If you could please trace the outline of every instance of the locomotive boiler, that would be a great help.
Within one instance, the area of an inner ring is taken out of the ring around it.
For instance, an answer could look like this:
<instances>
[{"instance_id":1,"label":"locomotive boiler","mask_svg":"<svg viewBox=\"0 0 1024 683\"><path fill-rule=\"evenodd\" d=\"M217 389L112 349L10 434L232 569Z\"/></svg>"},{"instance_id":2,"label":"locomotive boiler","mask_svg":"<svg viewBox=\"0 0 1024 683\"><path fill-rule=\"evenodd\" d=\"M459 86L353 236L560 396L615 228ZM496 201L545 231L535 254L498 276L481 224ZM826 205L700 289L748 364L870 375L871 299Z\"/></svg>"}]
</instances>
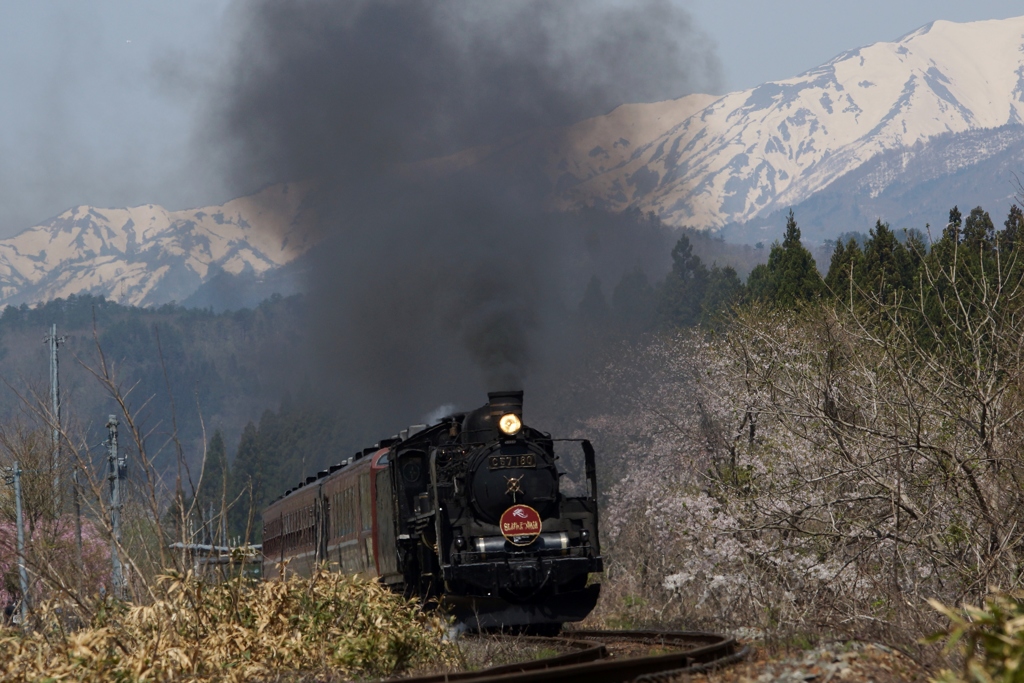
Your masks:
<instances>
[{"instance_id":1,"label":"locomotive boiler","mask_svg":"<svg viewBox=\"0 0 1024 683\"><path fill-rule=\"evenodd\" d=\"M589 581L590 575L603 571L598 532L597 486L594 449L587 440L563 440L581 450L582 468L569 474L582 482L582 490L570 496L561 481L567 473L556 454L556 439L523 423L523 392L490 392L488 404L471 412L451 414L433 425L416 425L306 480L272 503L264 513L264 576L276 577L281 562L287 558L289 570L307 573L323 562L333 570L375 576L396 590L438 604L470 628L527 627L540 632L555 630L563 623L583 619L595 606L600 586Z\"/></svg>"}]
</instances>

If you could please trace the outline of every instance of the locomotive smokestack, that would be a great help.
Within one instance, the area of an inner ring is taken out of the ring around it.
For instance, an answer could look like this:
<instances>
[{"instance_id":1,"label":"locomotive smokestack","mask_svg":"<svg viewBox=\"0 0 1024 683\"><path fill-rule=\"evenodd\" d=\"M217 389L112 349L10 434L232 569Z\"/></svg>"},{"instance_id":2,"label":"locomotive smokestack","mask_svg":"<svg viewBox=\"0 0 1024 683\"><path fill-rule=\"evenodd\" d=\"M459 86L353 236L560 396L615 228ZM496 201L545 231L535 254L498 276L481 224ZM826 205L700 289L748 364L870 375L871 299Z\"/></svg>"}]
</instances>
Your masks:
<instances>
[{"instance_id":1,"label":"locomotive smokestack","mask_svg":"<svg viewBox=\"0 0 1024 683\"><path fill-rule=\"evenodd\" d=\"M513 436L519 432L522 422L523 390L511 391L489 392L487 404L467 414L463 421L462 437L465 443L473 443L492 440L503 436ZM514 420L508 422L508 416L514 416Z\"/></svg>"},{"instance_id":2,"label":"locomotive smokestack","mask_svg":"<svg viewBox=\"0 0 1024 683\"><path fill-rule=\"evenodd\" d=\"M488 392L488 403L490 407L490 412L496 424L497 419L506 414L513 414L522 420L523 408L523 397L524 393L521 389L517 391L510 391Z\"/></svg>"}]
</instances>

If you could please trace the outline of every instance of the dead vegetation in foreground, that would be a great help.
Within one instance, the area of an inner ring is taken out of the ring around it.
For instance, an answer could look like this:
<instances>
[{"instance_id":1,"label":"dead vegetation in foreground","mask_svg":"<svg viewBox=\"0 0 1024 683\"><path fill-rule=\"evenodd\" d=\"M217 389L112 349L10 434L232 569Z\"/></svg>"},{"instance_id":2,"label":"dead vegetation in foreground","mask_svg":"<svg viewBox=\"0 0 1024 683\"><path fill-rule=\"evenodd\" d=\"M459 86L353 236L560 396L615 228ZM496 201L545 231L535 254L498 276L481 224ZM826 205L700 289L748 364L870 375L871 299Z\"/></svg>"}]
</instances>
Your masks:
<instances>
[{"instance_id":1,"label":"dead vegetation in foreground","mask_svg":"<svg viewBox=\"0 0 1024 683\"><path fill-rule=\"evenodd\" d=\"M0 630L0 680L141 681L212 681L297 680L314 677L361 679L390 677L415 668L454 666L459 653L445 638L448 624L376 583L348 575L321 572L308 579L293 576L283 581L256 582L239 577L220 584L204 582L191 575L172 574L161 577L152 588L152 600L145 606L105 600L92 607L52 601L35 610L27 631Z\"/></svg>"}]
</instances>

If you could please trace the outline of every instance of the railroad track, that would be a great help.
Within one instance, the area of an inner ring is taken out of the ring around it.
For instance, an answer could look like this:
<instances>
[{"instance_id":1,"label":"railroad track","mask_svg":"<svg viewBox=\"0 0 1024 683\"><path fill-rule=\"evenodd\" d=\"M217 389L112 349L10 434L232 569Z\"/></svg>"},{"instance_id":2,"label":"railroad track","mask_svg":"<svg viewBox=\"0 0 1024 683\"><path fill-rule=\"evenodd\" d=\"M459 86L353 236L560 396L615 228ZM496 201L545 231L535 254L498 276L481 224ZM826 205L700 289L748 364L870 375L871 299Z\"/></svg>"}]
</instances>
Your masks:
<instances>
[{"instance_id":1,"label":"railroad track","mask_svg":"<svg viewBox=\"0 0 1024 683\"><path fill-rule=\"evenodd\" d=\"M700 632L649 631L611 631L581 630L567 632L557 637L518 637L521 643L558 647L563 653L553 657L494 667L478 671L442 674L390 680L405 683L443 683L449 681L480 683L513 683L553 681L569 683L659 683L686 673L694 673L724 666L741 660L750 654L751 647L740 648L734 638L719 634ZM637 651L656 652L637 656Z\"/></svg>"}]
</instances>

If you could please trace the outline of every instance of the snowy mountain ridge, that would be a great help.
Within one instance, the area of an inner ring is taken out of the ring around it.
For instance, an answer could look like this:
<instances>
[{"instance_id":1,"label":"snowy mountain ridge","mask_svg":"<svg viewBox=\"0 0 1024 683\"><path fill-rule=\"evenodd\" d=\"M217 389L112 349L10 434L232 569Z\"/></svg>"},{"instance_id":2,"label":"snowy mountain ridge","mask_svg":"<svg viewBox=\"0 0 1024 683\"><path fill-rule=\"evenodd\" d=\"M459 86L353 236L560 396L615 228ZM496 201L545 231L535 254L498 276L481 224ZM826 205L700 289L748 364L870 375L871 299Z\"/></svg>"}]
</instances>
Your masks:
<instances>
[{"instance_id":1,"label":"snowy mountain ridge","mask_svg":"<svg viewBox=\"0 0 1024 683\"><path fill-rule=\"evenodd\" d=\"M217 273L262 275L289 263L309 249L313 240L309 227L310 215L302 206L304 191L295 185L274 185L256 194L229 201L225 205L171 212L154 204L123 209L105 209L86 206L74 207L48 222L0 242L0 305L41 302L75 294L95 294L126 305L148 306L186 299L204 282Z\"/></svg>"},{"instance_id":2,"label":"snowy mountain ridge","mask_svg":"<svg viewBox=\"0 0 1024 683\"><path fill-rule=\"evenodd\" d=\"M883 152L910 147L940 135L1024 123L1024 17L959 24L938 20L893 42L884 42L845 52L819 67L793 78L769 83L721 97L680 119L661 118L663 131L640 141L616 134L608 124L622 110L571 127L568 138L589 139L589 130L611 128L605 139L631 151L608 157L606 164L593 164L593 156L603 156L609 146L594 147L585 159L575 150L586 145L573 144L555 154L549 167L560 189L560 205L592 204L617 209L633 206L656 213L670 224L716 229L730 223L741 223L803 201ZM631 106L636 113L667 108L667 102ZM676 101L684 111L694 95Z\"/></svg>"},{"instance_id":3,"label":"snowy mountain ridge","mask_svg":"<svg viewBox=\"0 0 1024 683\"><path fill-rule=\"evenodd\" d=\"M1016 196L1015 173L1024 169L1024 17L959 24L938 20L899 39L848 51L801 75L721 96L696 94L665 102L624 104L609 113L562 129L527 133L497 145L472 149L418 167L439 172L479 164L512 164L541 155L552 184L552 204L558 209L589 205L615 210L634 207L657 214L669 225L722 230L733 239L758 242L783 223L777 215L793 206L810 239L827 239L844 230L867 230L877 216L910 220L919 228L947 203L984 202L997 213ZM146 306L175 301L213 302L231 281L279 286L274 274L283 273L315 244L315 211L304 186L281 184L221 205L173 212L153 204L117 210L79 206L0 243L0 306L45 301L74 294L101 294L119 303Z\"/></svg>"}]
</instances>

